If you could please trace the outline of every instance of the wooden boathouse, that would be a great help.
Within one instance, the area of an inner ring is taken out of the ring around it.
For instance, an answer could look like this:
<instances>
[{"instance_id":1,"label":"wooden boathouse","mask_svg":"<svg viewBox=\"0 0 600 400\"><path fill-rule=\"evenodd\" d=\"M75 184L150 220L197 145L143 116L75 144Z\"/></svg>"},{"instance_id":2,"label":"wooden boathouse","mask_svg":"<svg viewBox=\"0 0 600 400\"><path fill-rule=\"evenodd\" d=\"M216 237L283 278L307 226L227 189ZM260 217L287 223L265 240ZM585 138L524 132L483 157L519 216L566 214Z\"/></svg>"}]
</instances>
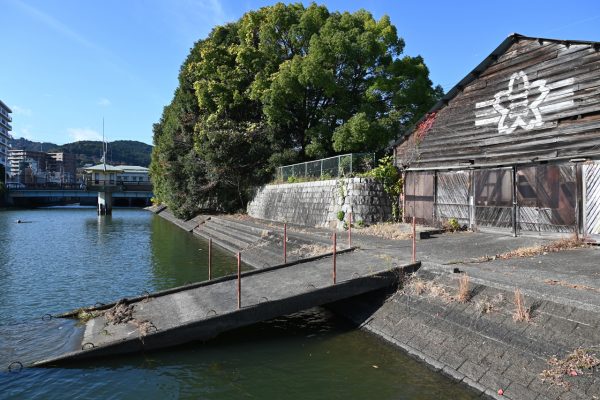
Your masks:
<instances>
[{"instance_id":1,"label":"wooden boathouse","mask_svg":"<svg viewBox=\"0 0 600 400\"><path fill-rule=\"evenodd\" d=\"M408 134L394 144L395 164L405 171L403 204L406 218L416 217L420 223L439 224L454 218L461 224L477 230L499 230L515 234L579 233L590 240L600 241L600 42L546 39L512 34L439 101Z\"/></svg>"}]
</instances>

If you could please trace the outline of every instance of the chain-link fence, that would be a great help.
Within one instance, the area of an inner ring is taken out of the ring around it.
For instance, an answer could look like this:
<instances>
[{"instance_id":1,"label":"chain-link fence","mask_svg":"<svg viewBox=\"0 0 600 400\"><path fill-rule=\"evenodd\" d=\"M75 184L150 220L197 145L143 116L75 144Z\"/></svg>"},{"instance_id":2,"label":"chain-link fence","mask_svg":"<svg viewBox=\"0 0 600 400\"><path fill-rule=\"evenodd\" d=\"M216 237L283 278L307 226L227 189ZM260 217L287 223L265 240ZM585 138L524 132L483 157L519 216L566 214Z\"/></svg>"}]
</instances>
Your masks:
<instances>
[{"instance_id":1,"label":"chain-link fence","mask_svg":"<svg viewBox=\"0 0 600 400\"><path fill-rule=\"evenodd\" d=\"M366 172L372 169L374 165L374 153L352 153L313 161L277 167L275 180L286 182L295 179L320 179L335 178L345 176L351 176L360 173Z\"/></svg>"}]
</instances>

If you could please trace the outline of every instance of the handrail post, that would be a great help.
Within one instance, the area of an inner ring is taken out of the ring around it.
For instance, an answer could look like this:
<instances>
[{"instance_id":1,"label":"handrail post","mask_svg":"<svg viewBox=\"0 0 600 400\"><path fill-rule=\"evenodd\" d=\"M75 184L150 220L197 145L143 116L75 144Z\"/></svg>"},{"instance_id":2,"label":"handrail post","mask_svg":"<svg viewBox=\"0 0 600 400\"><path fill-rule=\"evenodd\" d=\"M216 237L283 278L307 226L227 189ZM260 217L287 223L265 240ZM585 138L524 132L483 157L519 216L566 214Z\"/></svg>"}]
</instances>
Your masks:
<instances>
[{"instance_id":1,"label":"handrail post","mask_svg":"<svg viewBox=\"0 0 600 400\"><path fill-rule=\"evenodd\" d=\"M284 231L283 246L284 264L287 264L287 223L284 223Z\"/></svg>"},{"instance_id":2,"label":"handrail post","mask_svg":"<svg viewBox=\"0 0 600 400\"><path fill-rule=\"evenodd\" d=\"M241 256L240 252L237 252L237 304L238 310L241 309Z\"/></svg>"},{"instance_id":3,"label":"handrail post","mask_svg":"<svg viewBox=\"0 0 600 400\"><path fill-rule=\"evenodd\" d=\"M212 276L212 238L209 238L208 251L208 280L211 280Z\"/></svg>"},{"instance_id":4,"label":"handrail post","mask_svg":"<svg viewBox=\"0 0 600 400\"><path fill-rule=\"evenodd\" d=\"M333 236L333 283L335 286L336 282L336 245L337 235L334 231Z\"/></svg>"},{"instance_id":5,"label":"handrail post","mask_svg":"<svg viewBox=\"0 0 600 400\"><path fill-rule=\"evenodd\" d=\"M416 219L413 215L412 220L412 262L415 263L416 261Z\"/></svg>"}]
</instances>

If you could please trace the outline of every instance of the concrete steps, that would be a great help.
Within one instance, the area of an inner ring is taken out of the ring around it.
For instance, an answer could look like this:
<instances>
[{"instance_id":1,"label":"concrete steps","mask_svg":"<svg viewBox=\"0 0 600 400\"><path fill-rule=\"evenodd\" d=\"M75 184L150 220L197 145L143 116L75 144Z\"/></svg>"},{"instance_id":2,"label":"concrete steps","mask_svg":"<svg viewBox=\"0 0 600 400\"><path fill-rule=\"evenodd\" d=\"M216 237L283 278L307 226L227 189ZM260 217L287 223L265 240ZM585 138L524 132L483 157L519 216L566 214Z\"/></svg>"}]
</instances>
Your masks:
<instances>
[{"instance_id":1,"label":"concrete steps","mask_svg":"<svg viewBox=\"0 0 600 400\"><path fill-rule=\"evenodd\" d=\"M246 243L246 245L251 245L259 242L262 238L259 234L248 233L248 231L241 230L234 226L224 225L218 220L210 220L205 222L204 226L209 228L212 230L236 239L237 240Z\"/></svg>"},{"instance_id":2,"label":"concrete steps","mask_svg":"<svg viewBox=\"0 0 600 400\"><path fill-rule=\"evenodd\" d=\"M200 227L196 228L193 232L197 235L202 237L206 239L212 239L214 244L216 244L234 253L241 251L246 248L250 245L249 243L232 236L224 233L215 229L208 225L204 224Z\"/></svg>"},{"instance_id":3,"label":"concrete steps","mask_svg":"<svg viewBox=\"0 0 600 400\"><path fill-rule=\"evenodd\" d=\"M229 218L219 217L211 217L210 222L235 230L235 231L247 233L251 235L257 236L260 238L272 233L272 232L268 230L261 226L256 225L249 222L234 220Z\"/></svg>"}]
</instances>

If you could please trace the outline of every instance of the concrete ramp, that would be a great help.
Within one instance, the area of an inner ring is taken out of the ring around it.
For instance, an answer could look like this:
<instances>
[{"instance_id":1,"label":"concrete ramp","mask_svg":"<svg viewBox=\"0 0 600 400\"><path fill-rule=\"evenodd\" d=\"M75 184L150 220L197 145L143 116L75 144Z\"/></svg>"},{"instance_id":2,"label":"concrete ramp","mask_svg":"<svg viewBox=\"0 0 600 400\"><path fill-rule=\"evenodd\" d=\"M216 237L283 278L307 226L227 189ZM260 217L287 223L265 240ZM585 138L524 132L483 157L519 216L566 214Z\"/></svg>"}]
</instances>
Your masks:
<instances>
[{"instance_id":1,"label":"concrete ramp","mask_svg":"<svg viewBox=\"0 0 600 400\"><path fill-rule=\"evenodd\" d=\"M32 366L48 366L73 361L158 349L199 340L207 340L223 332L313 307L323 305L394 285L404 272L413 272L420 263L402 263L398 260L383 259L369 251L356 250L337 255L336 284L332 284L333 258L329 256L247 272L241 275L241 308L238 309L237 276L229 276L212 281L174 289L119 303L121 314L118 308L106 306L101 309L84 309L90 319L85 322L85 330L80 349L55 357L36 362ZM111 323L115 309L119 323ZM62 316L75 316L74 312Z\"/></svg>"}]
</instances>

